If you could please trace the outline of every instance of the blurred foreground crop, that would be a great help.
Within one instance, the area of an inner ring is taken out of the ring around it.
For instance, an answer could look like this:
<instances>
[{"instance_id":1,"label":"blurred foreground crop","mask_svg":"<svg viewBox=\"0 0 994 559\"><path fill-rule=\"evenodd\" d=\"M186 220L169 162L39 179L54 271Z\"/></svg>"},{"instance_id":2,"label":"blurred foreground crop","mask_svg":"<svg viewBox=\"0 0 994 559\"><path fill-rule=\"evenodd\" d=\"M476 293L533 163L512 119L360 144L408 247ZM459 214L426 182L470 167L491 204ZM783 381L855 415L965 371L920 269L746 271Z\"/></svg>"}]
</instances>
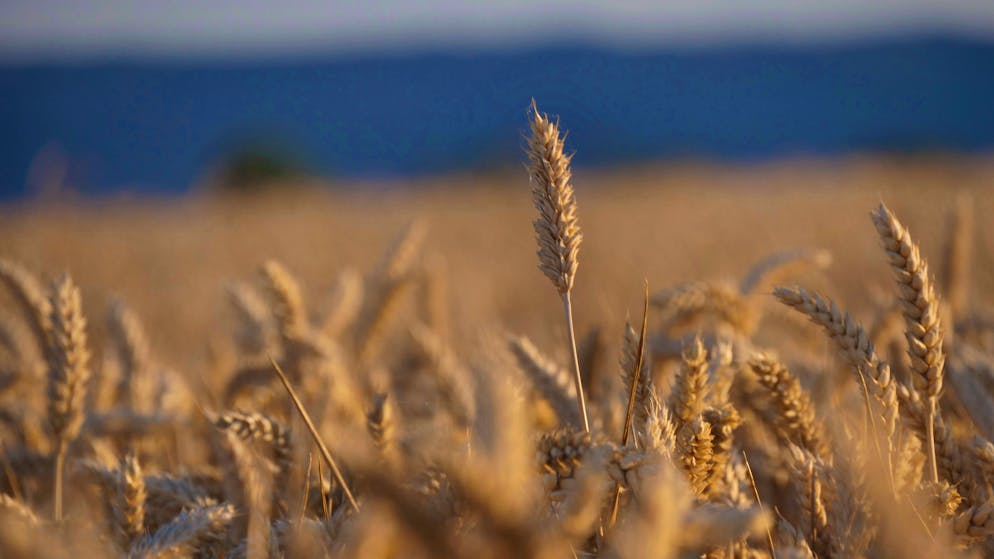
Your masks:
<instances>
[{"instance_id":1,"label":"blurred foreground crop","mask_svg":"<svg viewBox=\"0 0 994 559\"><path fill-rule=\"evenodd\" d=\"M123 557L928 557L991 553L994 531L994 235L986 217L994 211L994 163L984 158L854 159L734 167L677 166L580 173L574 178L583 243L572 296L591 433L578 428L561 305L537 266L527 175L452 177L403 189L269 190L254 196L208 195L176 201L6 208L0 226L0 442L0 550L5 557ZM343 472L345 485L328 470L268 360L277 359ZM643 279L652 292L642 369L637 369ZM629 409L632 437L621 442ZM55 485L63 458L65 484Z\"/></svg>"}]
</instances>

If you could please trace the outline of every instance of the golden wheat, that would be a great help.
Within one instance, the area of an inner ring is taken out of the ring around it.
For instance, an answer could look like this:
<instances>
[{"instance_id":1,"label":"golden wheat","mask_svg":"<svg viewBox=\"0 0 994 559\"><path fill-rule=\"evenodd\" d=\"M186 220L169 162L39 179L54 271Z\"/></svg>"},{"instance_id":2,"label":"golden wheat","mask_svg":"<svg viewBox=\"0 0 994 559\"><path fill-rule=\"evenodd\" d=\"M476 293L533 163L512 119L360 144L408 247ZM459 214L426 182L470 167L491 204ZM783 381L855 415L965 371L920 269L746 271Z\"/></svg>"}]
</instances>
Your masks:
<instances>
[{"instance_id":1,"label":"golden wheat","mask_svg":"<svg viewBox=\"0 0 994 559\"><path fill-rule=\"evenodd\" d=\"M579 232L571 166L559 124L532 107L527 149L540 267L562 298L568 346L555 350L563 326L541 313L541 296L514 292L525 263L476 250L474 271L453 275L458 257L425 246L450 242L443 233L428 243L425 222L374 204L402 232L379 261L366 257L365 237L335 247L356 262L332 272L312 258L309 242L301 242L265 261L254 284L219 273L211 288L227 286L230 326L184 282L176 288L190 304L166 304L160 283L118 299L98 278L127 278L118 262L103 277L82 265L82 289L65 274L47 292L41 279L13 260L0 260L4 308L0 330L0 557L229 559L370 557L681 559L983 557L994 547L994 327L983 298L983 254L969 250L983 223L969 224L969 202L959 206L942 279L949 308L940 300L917 244L884 205L872 217L898 283L892 299L874 290L872 234L849 238L850 206L824 198L825 230L867 250L846 252L773 247L772 255L749 267L752 254L712 251L725 227L704 231L663 208L657 219L677 220L662 245L617 242L601 212L616 211L636 229L631 207L593 192L587 231L585 270L601 270L577 287ZM656 259L674 268L677 260L749 271L736 282L720 277L670 282L645 304L642 329L624 323L625 309L610 306L620 281L657 276ZM163 335L189 311L217 319L209 335ZM587 263L625 248L638 268L603 270ZM738 204L733 211L769 219L764 198ZM809 270L814 289L772 286ZM695 205L717 199L676 189L664 195ZM582 304L581 345L574 334L572 295ZM109 322L88 321L109 302ZM483 217L482 203L454 211ZM807 317L828 335L800 326L798 317ZM979 195L973 201L978 217L990 202ZM533 301L533 316L510 307ZM528 232L506 244L518 251ZM707 219L732 207L718 202ZM187 358L209 350L209 362Z\"/></svg>"}]
</instances>

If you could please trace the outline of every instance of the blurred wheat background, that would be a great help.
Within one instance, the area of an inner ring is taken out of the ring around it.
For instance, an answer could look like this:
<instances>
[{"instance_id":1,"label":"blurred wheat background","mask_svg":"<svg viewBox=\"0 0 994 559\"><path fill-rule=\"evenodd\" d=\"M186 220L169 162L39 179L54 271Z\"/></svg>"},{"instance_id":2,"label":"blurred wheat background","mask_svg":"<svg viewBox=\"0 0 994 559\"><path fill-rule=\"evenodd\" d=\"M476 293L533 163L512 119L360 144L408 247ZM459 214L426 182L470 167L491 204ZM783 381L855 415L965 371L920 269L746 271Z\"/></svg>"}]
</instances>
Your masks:
<instances>
[{"instance_id":1,"label":"blurred wheat background","mask_svg":"<svg viewBox=\"0 0 994 559\"><path fill-rule=\"evenodd\" d=\"M167 354L184 356L181 366L197 365L211 336L227 313L222 293L230 280L251 278L258 263L277 257L299 276L316 305L330 296L339 272L369 273L395 237L414 222L427 231L422 267L443 282L452 335L465 342L480 326L512 329L551 343L561 336L557 305L548 303L548 288L535 268L527 174L522 171L495 176L467 175L396 184L327 189L312 183L253 197L208 195L167 202L120 201L78 206L25 207L9 211L0 228L6 256L51 276L69 270L93 291L89 299L100 310L116 295L127 299L142 315ZM994 205L994 167L986 158L853 158L841 161L832 160L725 166L680 165L579 173L576 180L585 236L583 273L576 285L581 330L601 325L608 331L618 330L628 314L637 314L642 280L656 290L690 279L736 280L766 256L791 249L818 248L831 252L834 264L806 279L860 310L882 301L891 281L866 216L879 200L887 201L925 239L924 254L936 263L944 261L946 227L961 193L971 195L977 218L973 249L975 297L988 297L992 281L990 259L994 240L981 224Z\"/></svg>"}]
</instances>

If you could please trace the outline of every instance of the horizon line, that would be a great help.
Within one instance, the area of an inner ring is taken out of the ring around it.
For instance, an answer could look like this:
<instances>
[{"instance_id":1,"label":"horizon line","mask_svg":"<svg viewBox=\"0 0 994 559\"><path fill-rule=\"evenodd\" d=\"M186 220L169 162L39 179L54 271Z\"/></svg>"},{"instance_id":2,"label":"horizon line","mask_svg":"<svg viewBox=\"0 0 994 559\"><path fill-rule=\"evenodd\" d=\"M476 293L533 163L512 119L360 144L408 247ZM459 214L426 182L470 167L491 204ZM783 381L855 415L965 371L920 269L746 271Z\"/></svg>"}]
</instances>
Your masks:
<instances>
[{"instance_id":1,"label":"horizon line","mask_svg":"<svg viewBox=\"0 0 994 559\"><path fill-rule=\"evenodd\" d=\"M0 68L43 66L143 63L233 63L286 62L316 60L353 60L434 56L467 57L555 50L590 50L623 55L666 52L679 53L714 52L742 50L828 50L938 41L994 47L994 33L975 32L934 28L893 30L882 33L861 33L818 35L806 37L743 33L710 40L615 41L594 37L577 37L566 35L517 41L512 44L454 39L409 42L389 41L375 45L316 43L304 41L279 45L259 44L254 48L225 48L206 51L195 48L177 49L163 49L153 43L115 47L105 47L68 51L60 47L11 51L0 48Z\"/></svg>"}]
</instances>

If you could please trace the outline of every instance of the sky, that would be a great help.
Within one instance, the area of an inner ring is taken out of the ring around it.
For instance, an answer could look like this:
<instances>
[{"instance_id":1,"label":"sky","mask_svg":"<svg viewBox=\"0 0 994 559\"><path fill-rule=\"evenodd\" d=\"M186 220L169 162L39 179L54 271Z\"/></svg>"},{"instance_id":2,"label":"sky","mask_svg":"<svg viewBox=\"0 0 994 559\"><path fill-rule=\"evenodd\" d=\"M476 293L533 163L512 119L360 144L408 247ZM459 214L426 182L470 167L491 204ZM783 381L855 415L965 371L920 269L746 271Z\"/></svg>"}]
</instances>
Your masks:
<instances>
[{"instance_id":1,"label":"sky","mask_svg":"<svg viewBox=\"0 0 994 559\"><path fill-rule=\"evenodd\" d=\"M994 40L994 0L694 0L614 0L609 2L574 0L503 0L487 2L380 0L325 2L310 0L263 1L259 0L3 0L0 4L0 60L24 61L98 58L108 56L250 56L320 51L342 52L417 47L466 46L488 48L571 39L623 47L708 44L739 41L806 42L873 37L914 31L955 33Z\"/></svg>"}]
</instances>

